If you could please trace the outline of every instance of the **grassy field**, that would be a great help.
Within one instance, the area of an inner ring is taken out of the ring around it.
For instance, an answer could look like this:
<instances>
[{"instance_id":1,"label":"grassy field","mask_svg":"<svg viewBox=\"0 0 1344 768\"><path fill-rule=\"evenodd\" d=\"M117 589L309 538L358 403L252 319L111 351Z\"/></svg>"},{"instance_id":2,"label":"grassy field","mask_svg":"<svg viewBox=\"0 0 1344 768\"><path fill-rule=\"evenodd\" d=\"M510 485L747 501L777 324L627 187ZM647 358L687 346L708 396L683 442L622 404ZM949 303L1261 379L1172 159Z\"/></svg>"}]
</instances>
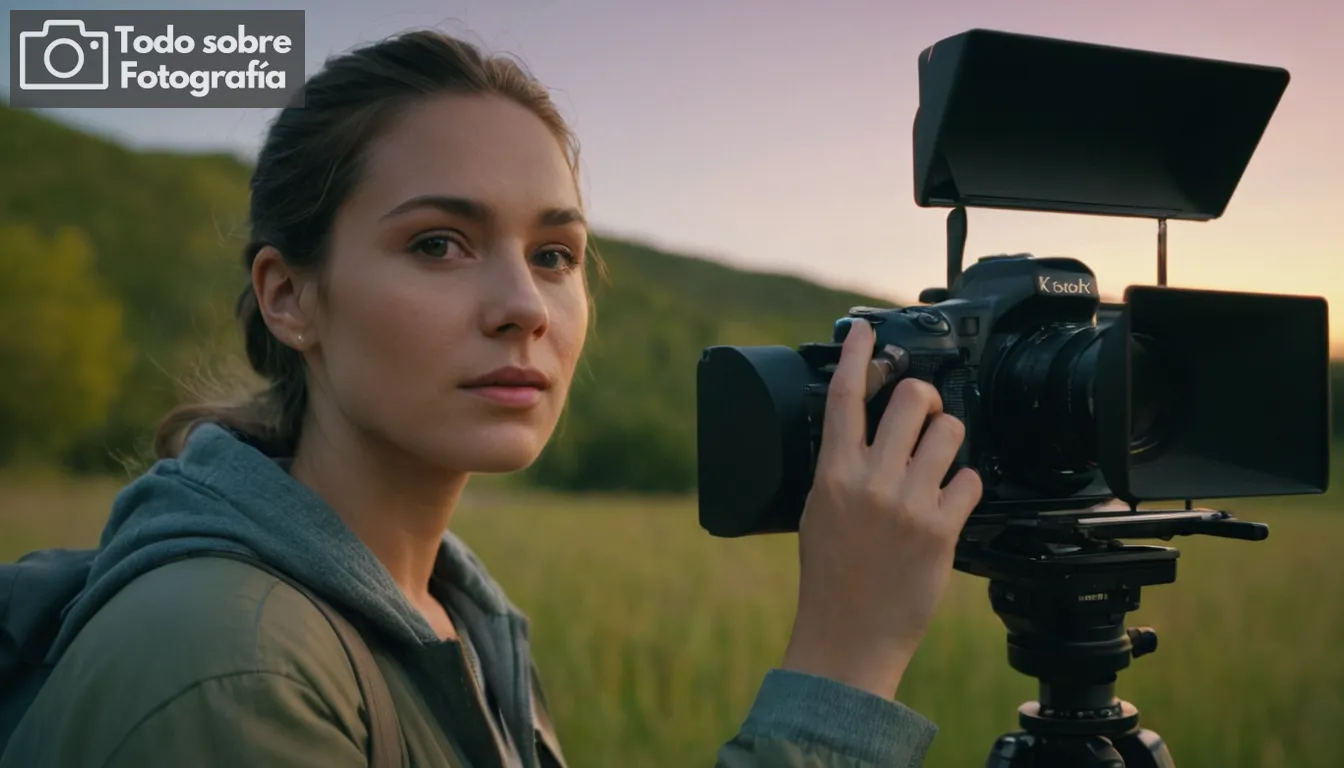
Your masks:
<instances>
[{"instance_id":1,"label":"grassy field","mask_svg":"<svg viewBox=\"0 0 1344 768\"><path fill-rule=\"evenodd\" d=\"M474 490L453 524L534 622L537 653L572 766L712 766L716 747L734 733L751 703L763 674L781 658L791 623L797 579L796 538L784 535L722 542L699 530L692 499L582 498ZM1120 675L1120 694L1140 706L1144 724L1162 733L1178 766L1333 768L1344 765L1344 746L1334 729L1344 725L1344 567L1344 516L1338 508L1342 493L1318 497L1234 502L1238 516L1270 523L1272 536L1260 543L1215 539L1183 539L1178 583L1148 589L1131 623L1156 627L1161 648ZM1016 706L1035 695L1034 682L1007 667L1003 627L989 609L985 581L957 573L944 604L898 696L941 727L928 766L981 766L997 734L1016 727ZM37 547L93 545L117 485L113 481L71 483L31 479L0 481L0 562Z\"/></svg>"}]
</instances>

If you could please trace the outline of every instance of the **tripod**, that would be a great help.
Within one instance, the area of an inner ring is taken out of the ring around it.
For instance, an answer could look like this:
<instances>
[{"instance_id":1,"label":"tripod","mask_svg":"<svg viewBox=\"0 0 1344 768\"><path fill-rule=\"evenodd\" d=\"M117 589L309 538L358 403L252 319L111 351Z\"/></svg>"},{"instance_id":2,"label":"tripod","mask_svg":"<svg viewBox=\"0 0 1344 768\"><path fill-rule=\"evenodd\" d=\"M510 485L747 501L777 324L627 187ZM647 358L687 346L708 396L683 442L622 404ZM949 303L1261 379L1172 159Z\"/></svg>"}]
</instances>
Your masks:
<instances>
[{"instance_id":1,"label":"tripod","mask_svg":"<svg viewBox=\"0 0 1344 768\"><path fill-rule=\"evenodd\" d=\"M1118 536L1168 539L1176 535L1203 534L1258 541L1269 536L1265 525L1237 520L1225 512L1190 508L1180 511L1052 513L978 529L968 528L958 546L956 569L988 578L991 606L1007 628L1008 663L1013 669L1039 680L1039 698L1018 708L1020 730L1001 735L990 750L986 768L1174 768L1174 763L1160 735L1140 726L1137 707L1115 696L1116 675L1134 659L1157 649L1157 635L1151 628L1125 628L1125 614L1139 608L1141 587L1175 582L1178 550L1169 547L1128 545L1118 541Z\"/></svg>"}]
</instances>

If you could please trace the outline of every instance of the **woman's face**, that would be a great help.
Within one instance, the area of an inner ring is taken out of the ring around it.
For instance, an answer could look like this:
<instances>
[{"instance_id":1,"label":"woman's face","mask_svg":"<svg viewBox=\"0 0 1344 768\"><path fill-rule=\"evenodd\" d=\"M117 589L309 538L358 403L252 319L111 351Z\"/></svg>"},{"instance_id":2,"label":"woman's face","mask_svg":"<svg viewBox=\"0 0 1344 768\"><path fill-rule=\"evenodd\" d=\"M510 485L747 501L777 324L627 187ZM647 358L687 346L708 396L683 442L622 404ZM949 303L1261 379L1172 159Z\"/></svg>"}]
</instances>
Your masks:
<instances>
[{"instance_id":1,"label":"woman's face","mask_svg":"<svg viewBox=\"0 0 1344 768\"><path fill-rule=\"evenodd\" d=\"M364 177L337 215L332 234L325 294L316 313L318 345L309 353L318 396L358 431L443 469L470 472L503 472L521 469L536 459L558 422L585 336L589 313L583 269L586 235L573 175L557 138L536 115L509 100L486 96L439 96L418 104L377 140L367 156Z\"/></svg>"}]
</instances>

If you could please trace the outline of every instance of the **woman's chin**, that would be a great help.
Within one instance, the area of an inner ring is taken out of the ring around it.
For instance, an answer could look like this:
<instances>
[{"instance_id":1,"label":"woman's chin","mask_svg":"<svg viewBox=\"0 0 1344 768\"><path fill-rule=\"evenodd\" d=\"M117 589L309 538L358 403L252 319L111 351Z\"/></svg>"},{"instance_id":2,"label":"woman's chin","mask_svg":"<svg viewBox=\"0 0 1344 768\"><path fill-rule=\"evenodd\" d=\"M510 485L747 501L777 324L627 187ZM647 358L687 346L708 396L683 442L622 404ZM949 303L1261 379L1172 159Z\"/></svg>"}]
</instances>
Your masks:
<instances>
[{"instance_id":1,"label":"woman's chin","mask_svg":"<svg viewBox=\"0 0 1344 768\"><path fill-rule=\"evenodd\" d=\"M464 471L473 474L504 474L524 470L534 462L539 454L535 453L519 454L511 454L510 453L483 453L473 457L468 461Z\"/></svg>"},{"instance_id":2,"label":"woman's chin","mask_svg":"<svg viewBox=\"0 0 1344 768\"><path fill-rule=\"evenodd\" d=\"M401 439L393 439L403 450L425 463L447 472L497 474L520 471L532 465L543 451L552 431L534 423L472 423L456 420L451 427L432 428L403 426Z\"/></svg>"},{"instance_id":3,"label":"woman's chin","mask_svg":"<svg viewBox=\"0 0 1344 768\"><path fill-rule=\"evenodd\" d=\"M508 425L508 427L476 431L465 440L457 439L441 453L444 465L470 473L494 474L516 472L527 468L535 462L545 446L546 436L535 429L524 428L520 425Z\"/></svg>"}]
</instances>

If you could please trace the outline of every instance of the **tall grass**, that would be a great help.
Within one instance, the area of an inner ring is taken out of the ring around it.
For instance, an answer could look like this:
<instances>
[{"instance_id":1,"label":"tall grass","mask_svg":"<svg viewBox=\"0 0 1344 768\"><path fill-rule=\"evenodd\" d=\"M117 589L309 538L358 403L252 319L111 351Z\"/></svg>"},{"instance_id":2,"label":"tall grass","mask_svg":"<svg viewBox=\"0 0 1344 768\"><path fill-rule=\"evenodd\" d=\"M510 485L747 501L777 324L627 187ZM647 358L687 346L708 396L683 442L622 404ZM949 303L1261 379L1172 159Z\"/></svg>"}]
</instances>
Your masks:
<instances>
[{"instance_id":1,"label":"tall grass","mask_svg":"<svg viewBox=\"0 0 1344 768\"><path fill-rule=\"evenodd\" d=\"M796 539L790 535L723 541L699 530L693 500L563 496L476 491L464 503L453 523L533 622L535 649L569 758L574 766L711 766L717 746L732 736L750 706L763 674L782 657L791 623L797 583ZM1162 733L1178 766L1330 767L1344 766L1344 744L1333 731L1344 724L1344 568L1344 518L1334 493L1324 497L1232 503L1239 515L1269 523L1273 534L1263 543L1201 538L1174 541L1181 551L1177 584L1145 588L1142 607L1129 621L1157 629L1160 649L1120 673L1119 694L1141 707L1143 724ZM928 766L981 766L996 736L1016 727L1016 707L1036 694L1033 681L1007 666L1003 627L989 609L985 581L957 573L926 640L902 683L899 698L941 726ZM105 483L0 483L0 561L37 547L93 545L116 485Z\"/></svg>"}]
</instances>

